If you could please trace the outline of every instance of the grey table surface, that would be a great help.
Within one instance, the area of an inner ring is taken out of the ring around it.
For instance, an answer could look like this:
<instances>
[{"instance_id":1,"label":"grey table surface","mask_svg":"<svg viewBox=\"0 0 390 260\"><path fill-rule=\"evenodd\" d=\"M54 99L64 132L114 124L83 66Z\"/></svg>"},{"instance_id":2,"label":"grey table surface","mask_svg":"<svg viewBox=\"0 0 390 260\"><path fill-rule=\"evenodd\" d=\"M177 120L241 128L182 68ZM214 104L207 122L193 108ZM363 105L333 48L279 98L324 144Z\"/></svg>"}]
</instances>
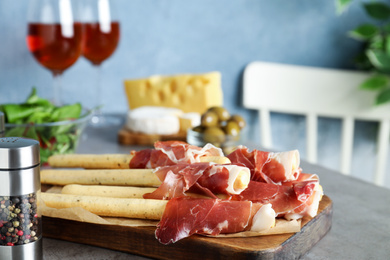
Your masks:
<instances>
[{"instance_id":1,"label":"grey table surface","mask_svg":"<svg viewBox=\"0 0 390 260\"><path fill-rule=\"evenodd\" d=\"M332 170L302 161L301 165L304 172L319 174L320 182L324 189L324 193L332 199L333 203L332 229L301 259L390 259L390 189L379 187L352 177L343 175ZM144 257L97 247L48 238L43 238L43 245L44 259L95 259L149 259ZM120 126L97 128L88 127L82 136L77 152L82 153L127 153L132 149L140 149L144 147L138 147L119 145L117 141L117 133Z\"/></svg>"}]
</instances>

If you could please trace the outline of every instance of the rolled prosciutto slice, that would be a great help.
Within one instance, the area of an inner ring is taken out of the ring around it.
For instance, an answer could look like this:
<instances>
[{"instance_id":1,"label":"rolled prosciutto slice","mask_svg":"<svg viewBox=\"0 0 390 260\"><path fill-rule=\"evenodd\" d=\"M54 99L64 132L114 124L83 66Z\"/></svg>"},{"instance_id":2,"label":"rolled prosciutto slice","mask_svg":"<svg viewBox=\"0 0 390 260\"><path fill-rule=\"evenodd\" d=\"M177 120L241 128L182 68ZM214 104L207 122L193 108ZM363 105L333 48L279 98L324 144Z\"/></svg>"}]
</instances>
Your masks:
<instances>
[{"instance_id":1,"label":"rolled prosciutto slice","mask_svg":"<svg viewBox=\"0 0 390 260\"><path fill-rule=\"evenodd\" d=\"M146 149L138 151L132 151L133 157L130 162L130 169L139 168L154 168L164 166L174 165L180 163L191 163L200 162L200 158L206 156L219 156L223 157L224 155L222 150L210 144L205 145L203 148L191 145L187 143L180 141L159 141L154 144L154 149Z\"/></svg>"},{"instance_id":2,"label":"rolled prosciutto slice","mask_svg":"<svg viewBox=\"0 0 390 260\"><path fill-rule=\"evenodd\" d=\"M269 228L273 226L275 222L275 215L270 207L257 203L253 203L249 201L236 201L217 199L205 199L183 198L172 198L167 204L165 210L156 230L155 235L159 242L166 245L177 242L179 240L190 236L194 234L203 234L215 236L221 234L241 232L246 230L261 231Z\"/></svg>"},{"instance_id":3,"label":"rolled prosciutto slice","mask_svg":"<svg viewBox=\"0 0 390 260\"><path fill-rule=\"evenodd\" d=\"M282 182L296 180L299 175L301 170L299 166L300 162L300 158L298 150L277 153L254 150L250 153L247 148L242 146L227 156L230 160L232 164L244 165L251 170L251 180L276 184L281 184Z\"/></svg>"},{"instance_id":4,"label":"rolled prosciutto slice","mask_svg":"<svg viewBox=\"0 0 390 260\"><path fill-rule=\"evenodd\" d=\"M283 185L278 185L260 182L252 181L249 183L248 188L239 194L232 197L232 200L234 200L258 202L264 204L270 203L275 212L277 217L284 217L287 219L297 219L305 216L314 217L317 213L319 202L323 194L322 189L317 180L310 180L312 181L294 182L291 186Z\"/></svg>"},{"instance_id":5,"label":"rolled prosciutto slice","mask_svg":"<svg viewBox=\"0 0 390 260\"><path fill-rule=\"evenodd\" d=\"M216 198L215 194L239 194L245 189L246 189L250 180L250 172L248 168L235 165L219 165L211 163L201 163L183 164L184 163L171 166L160 167L155 170L155 173L161 181L162 183L155 191L144 195L144 198L149 199L168 199L185 196L185 192L188 191L199 193Z\"/></svg>"}]
</instances>

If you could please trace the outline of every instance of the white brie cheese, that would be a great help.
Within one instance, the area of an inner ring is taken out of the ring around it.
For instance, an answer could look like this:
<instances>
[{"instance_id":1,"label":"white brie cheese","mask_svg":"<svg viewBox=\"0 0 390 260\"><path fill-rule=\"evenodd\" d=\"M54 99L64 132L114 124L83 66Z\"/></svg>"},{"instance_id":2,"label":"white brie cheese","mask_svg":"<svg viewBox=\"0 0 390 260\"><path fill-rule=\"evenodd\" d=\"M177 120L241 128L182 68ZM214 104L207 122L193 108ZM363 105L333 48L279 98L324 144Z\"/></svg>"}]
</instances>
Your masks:
<instances>
[{"instance_id":1,"label":"white brie cheese","mask_svg":"<svg viewBox=\"0 0 390 260\"><path fill-rule=\"evenodd\" d=\"M189 112L181 115L180 118L188 120L191 122L191 127L193 127L197 126L201 124L201 114L196 112Z\"/></svg>"},{"instance_id":2,"label":"white brie cheese","mask_svg":"<svg viewBox=\"0 0 390 260\"><path fill-rule=\"evenodd\" d=\"M134 132L149 134L169 135L179 133L180 127L179 116L183 114L183 113L180 109L163 107L149 106L144 106L129 111L127 117L126 128Z\"/></svg>"}]
</instances>

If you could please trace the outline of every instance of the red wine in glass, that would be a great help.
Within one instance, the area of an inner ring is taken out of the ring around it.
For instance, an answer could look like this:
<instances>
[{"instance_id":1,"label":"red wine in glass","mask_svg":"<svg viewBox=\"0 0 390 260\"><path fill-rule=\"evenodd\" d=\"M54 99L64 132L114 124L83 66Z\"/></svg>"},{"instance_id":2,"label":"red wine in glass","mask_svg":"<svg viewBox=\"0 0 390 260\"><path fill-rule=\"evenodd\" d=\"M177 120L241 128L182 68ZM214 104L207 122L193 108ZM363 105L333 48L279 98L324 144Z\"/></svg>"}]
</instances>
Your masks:
<instances>
[{"instance_id":1,"label":"red wine in glass","mask_svg":"<svg viewBox=\"0 0 390 260\"><path fill-rule=\"evenodd\" d=\"M97 105L94 116L92 119L92 125L98 127L117 124L116 119L102 116L101 107L102 103L101 88L101 70L100 72L101 63L110 57L114 52L118 44L120 36L120 25L118 21L106 21L102 22L83 22L83 44L82 55L93 64L97 71L96 80L96 93Z\"/></svg>"},{"instance_id":2,"label":"red wine in glass","mask_svg":"<svg viewBox=\"0 0 390 260\"><path fill-rule=\"evenodd\" d=\"M26 39L27 46L33 57L44 67L51 71L53 76L53 103L58 106L63 105L61 89L61 80L63 72L73 65L81 55L82 33L82 25L80 21L79 14L78 2L71 0L28 0L27 32Z\"/></svg>"},{"instance_id":3,"label":"red wine in glass","mask_svg":"<svg viewBox=\"0 0 390 260\"><path fill-rule=\"evenodd\" d=\"M81 23L77 22L73 24L73 29L68 27L71 31L67 34L66 30L58 23L53 24L37 23L28 23L27 44L29 50L40 64L53 72L55 76L60 74L75 63L79 57L81 53L82 27Z\"/></svg>"},{"instance_id":4,"label":"red wine in glass","mask_svg":"<svg viewBox=\"0 0 390 260\"><path fill-rule=\"evenodd\" d=\"M83 56L87 59L94 65L98 66L105 60L112 55L118 45L120 33L119 26L119 22L110 22L106 29L104 24L102 27L99 22L89 23L84 23L83 26L84 41L83 44Z\"/></svg>"}]
</instances>

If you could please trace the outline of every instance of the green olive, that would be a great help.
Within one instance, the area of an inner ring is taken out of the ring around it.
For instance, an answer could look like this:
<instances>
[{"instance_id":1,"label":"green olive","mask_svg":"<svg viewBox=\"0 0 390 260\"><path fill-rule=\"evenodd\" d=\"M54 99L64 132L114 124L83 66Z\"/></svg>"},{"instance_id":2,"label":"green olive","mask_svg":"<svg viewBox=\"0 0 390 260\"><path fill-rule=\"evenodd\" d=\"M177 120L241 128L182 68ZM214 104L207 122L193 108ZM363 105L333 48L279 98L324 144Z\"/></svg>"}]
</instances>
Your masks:
<instances>
[{"instance_id":1,"label":"green olive","mask_svg":"<svg viewBox=\"0 0 390 260\"><path fill-rule=\"evenodd\" d=\"M219 121L225 121L229 119L230 118L230 114L224 107L217 106L213 107L212 107L207 110L215 113L216 113L218 117Z\"/></svg>"},{"instance_id":2,"label":"green olive","mask_svg":"<svg viewBox=\"0 0 390 260\"><path fill-rule=\"evenodd\" d=\"M225 135L224 131L221 128L214 126L210 127L208 127L204 130L203 135L204 133L204 141L210 143L215 144L219 144L224 142L225 140Z\"/></svg>"},{"instance_id":3,"label":"green olive","mask_svg":"<svg viewBox=\"0 0 390 260\"><path fill-rule=\"evenodd\" d=\"M217 114L211 111L209 111L205 113L201 116L201 126L207 127L216 126L218 125L218 118Z\"/></svg>"},{"instance_id":4,"label":"green olive","mask_svg":"<svg viewBox=\"0 0 390 260\"><path fill-rule=\"evenodd\" d=\"M232 120L230 122L229 120L224 128L224 130L227 135L234 136L238 136L240 133L240 128L237 122Z\"/></svg>"},{"instance_id":5,"label":"green olive","mask_svg":"<svg viewBox=\"0 0 390 260\"><path fill-rule=\"evenodd\" d=\"M232 115L230 119L229 120L229 121L232 120L236 122L237 122L237 123L240 128L241 129L242 129L246 126L246 122L242 116L238 115Z\"/></svg>"},{"instance_id":6,"label":"green olive","mask_svg":"<svg viewBox=\"0 0 390 260\"><path fill-rule=\"evenodd\" d=\"M193 131L201 133L204 131L204 127L200 126L195 126L197 127L192 128Z\"/></svg>"}]
</instances>

